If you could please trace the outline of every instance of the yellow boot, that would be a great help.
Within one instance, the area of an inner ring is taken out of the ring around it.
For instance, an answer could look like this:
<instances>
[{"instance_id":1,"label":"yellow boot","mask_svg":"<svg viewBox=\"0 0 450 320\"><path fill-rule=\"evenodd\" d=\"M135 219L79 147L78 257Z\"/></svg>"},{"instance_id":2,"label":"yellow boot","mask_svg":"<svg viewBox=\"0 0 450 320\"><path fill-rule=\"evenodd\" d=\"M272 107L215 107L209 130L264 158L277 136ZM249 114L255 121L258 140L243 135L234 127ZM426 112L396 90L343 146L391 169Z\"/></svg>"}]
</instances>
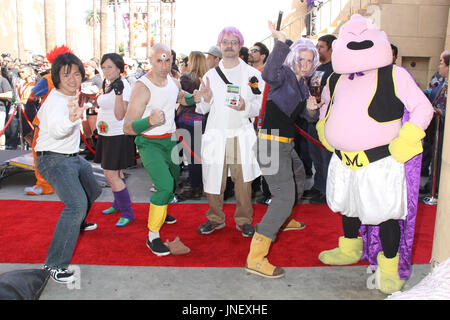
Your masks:
<instances>
[{"instance_id":1,"label":"yellow boot","mask_svg":"<svg viewBox=\"0 0 450 320\"><path fill-rule=\"evenodd\" d=\"M375 283L377 288L381 291L386 294L391 294L397 291L401 290L405 283L405 280L401 280L398 273L399 257L398 252L395 258L386 258L383 253L384 252L379 252L377 257L378 267L375 273Z\"/></svg>"},{"instance_id":2,"label":"yellow boot","mask_svg":"<svg viewBox=\"0 0 450 320\"><path fill-rule=\"evenodd\" d=\"M163 205L161 206L150 203L150 206L148 220L148 229L153 232L159 232L159 231L164 223L167 213L167 205Z\"/></svg>"},{"instance_id":3,"label":"yellow boot","mask_svg":"<svg viewBox=\"0 0 450 320\"><path fill-rule=\"evenodd\" d=\"M339 238L339 247L331 250L322 251L319 255L319 260L325 264L332 265L346 265L353 264L359 261L362 255L363 241L361 237L355 238L347 238L343 236Z\"/></svg>"},{"instance_id":4,"label":"yellow boot","mask_svg":"<svg viewBox=\"0 0 450 320\"><path fill-rule=\"evenodd\" d=\"M268 254L272 239L256 232L255 232L252 239L249 253L247 259L246 267L246 271L263 277L270 278L279 278L283 277L285 273L282 268L276 267L269 263L268 259L264 257Z\"/></svg>"}]
</instances>

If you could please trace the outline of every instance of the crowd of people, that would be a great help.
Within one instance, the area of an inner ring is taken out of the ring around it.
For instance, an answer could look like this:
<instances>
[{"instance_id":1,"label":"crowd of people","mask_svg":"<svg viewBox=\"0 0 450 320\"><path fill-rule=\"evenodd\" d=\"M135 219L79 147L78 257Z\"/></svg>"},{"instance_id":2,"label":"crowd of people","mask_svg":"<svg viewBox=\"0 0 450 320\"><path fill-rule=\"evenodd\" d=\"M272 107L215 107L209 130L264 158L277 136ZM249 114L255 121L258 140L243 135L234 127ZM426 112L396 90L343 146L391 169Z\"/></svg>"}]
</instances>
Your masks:
<instances>
[{"instance_id":1,"label":"crowd of people","mask_svg":"<svg viewBox=\"0 0 450 320\"><path fill-rule=\"evenodd\" d=\"M322 94L333 71L332 44L337 38L331 34L320 37L316 45L308 39L289 40L269 22L269 30L276 41L272 53L261 41L244 48L244 37L237 28L229 27L222 30L216 43L207 52L193 51L187 56L177 59L176 53L164 44L154 44L148 60L140 63L115 53L106 53L99 62L96 58L82 62L68 47L56 48L45 56L35 55L31 63L24 64L6 54L2 55L2 74L0 92L0 129L14 116L13 105L23 105L26 115L22 133L17 130L18 119L11 121L5 133L5 149L16 149L21 134L35 156L36 185L25 190L29 194L37 195L55 192L66 206L57 224L44 266L55 281L72 282L74 274L67 269L80 231L94 230L97 224L86 221L90 208L102 191L94 177L88 159L100 164L113 193L114 201L102 214L122 213L116 227L124 227L133 222L134 214L123 170L134 166L139 156L154 186L149 208L147 246L156 256L170 255L170 249L161 239L160 231L165 223L175 223L177 219L168 213L168 204L173 200L182 167L187 169L188 180L179 195L180 199L199 199L205 194L210 208L205 214L206 222L199 226L196 232L206 235L225 227L224 201L232 188L236 199L235 224L242 236L252 238L246 266L246 271L270 278L278 278L284 276L284 270L269 263L266 256L279 231L305 229L305 223L291 218L292 209L296 202L296 179L304 180L313 176L314 182L312 188L301 193L301 199L318 204L327 203L327 173L334 151L313 141L324 141L320 131L319 110L324 103ZM442 52L439 70L426 91L438 117L444 118L448 84L449 51ZM261 222L253 226L252 197L269 206ZM299 158L301 176L294 178L292 166L293 158ZM442 152L442 138L439 142L427 140L425 154L437 143ZM432 161L426 157L422 173L428 175ZM391 44L393 65L397 55L397 48ZM84 148L84 158L80 156L80 147ZM266 161L269 154L277 156Z\"/></svg>"},{"instance_id":2,"label":"crowd of people","mask_svg":"<svg viewBox=\"0 0 450 320\"><path fill-rule=\"evenodd\" d=\"M3 132L0 138L0 149L13 150L19 148L22 143L27 149L32 147L34 128L30 124L43 101L42 96L48 93L48 88L41 84L37 85L42 78L50 73L51 64L45 56L37 54L33 56L31 62L25 63L7 53L3 53L0 58L2 74L0 80L0 127ZM440 138L437 143L438 153L437 164L432 167L435 144L436 120L432 122L427 130L427 135L424 141L424 153L422 165L422 176L427 178L427 182L420 191L424 195L431 195L433 183L433 170L435 166L435 196L438 190L440 157L442 146L446 96L448 85L446 72L448 51L444 51L440 58L441 63L439 69L433 76L425 92L438 111L436 117L440 119ZM199 157L194 151L195 139L194 128L200 128L204 133L207 116L195 112L195 106L186 107L181 104L176 113L176 127L187 131L191 140L183 156L185 164L180 165L188 170L188 181L178 196L178 200L189 199L200 199L203 195L202 172ZM82 152L87 160L94 160L97 141L99 135L97 125L97 113L100 109L97 103L97 96L103 88L104 75L98 59L94 58L82 62L86 73L86 79L82 82L81 92L85 102L90 105L82 119L82 132L85 140L81 142ZM307 178L313 177L313 187L304 192L302 199L315 204L326 203L325 188L328 164L332 154L308 140L297 130L295 134L295 150L303 163ZM171 50L173 61L171 73L174 78L179 79L183 90L191 93L200 87L199 79L210 69L216 67L223 56L218 46L213 46L206 52L194 51L188 56L177 57L175 52ZM312 76L308 77L309 90L320 102L320 95L328 77L333 71L331 60L331 43L337 38L333 35L324 35L319 38L317 44L320 64ZM269 55L269 49L262 43L258 42L249 48L242 46L239 53L240 58L249 65L261 71ZM127 82L131 89L139 78L151 69L149 60L138 60L125 57L123 69L120 73ZM263 177L257 177L252 184L252 197L256 197L256 203L270 204L272 196ZM27 194L36 195L53 193L52 187L41 180L36 172L37 184L24 190ZM310 123L298 116L296 122L296 126L314 138L318 139L315 123ZM225 199L235 194L233 181L228 177L224 195ZM23 106L26 113L19 124L19 112L14 113L16 103ZM398 48L392 44L393 64L397 58ZM136 158L137 154L136 148L132 152Z\"/></svg>"}]
</instances>

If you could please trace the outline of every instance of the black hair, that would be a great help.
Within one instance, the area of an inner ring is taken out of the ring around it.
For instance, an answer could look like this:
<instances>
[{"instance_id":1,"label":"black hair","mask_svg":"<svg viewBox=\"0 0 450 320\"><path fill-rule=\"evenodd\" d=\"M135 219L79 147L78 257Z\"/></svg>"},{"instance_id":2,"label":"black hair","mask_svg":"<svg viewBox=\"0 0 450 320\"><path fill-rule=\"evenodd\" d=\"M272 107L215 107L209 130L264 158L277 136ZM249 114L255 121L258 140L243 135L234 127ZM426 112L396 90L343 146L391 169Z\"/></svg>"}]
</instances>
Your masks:
<instances>
[{"instance_id":1,"label":"black hair","mask_svg":"<svg viewBox=\"0 0 450 320\"><path fill-rule=\"evenodd\" d=\"M267 46L260 42L256 42L254 45L254 46L258 46L260 49L260 54L264 54L265 56L264 60L262 61L265 63L269 55L269 48L268 50Z\"/></svg>"},{"instance_id":2,"label":"black hair","mask_svg":"<svg viewBox=\"0 0 450 320\"><path fill-rule=\"evenodd\" d=\"M241 47L240 51L239 52L239 56L242 56L242 60L246 63L248 63L248 61L249 51L247 47Z\"/></svg>"},{"instance_id":3,"label":"black hair","mask_svg":"<svg viewBox=\"0 0 450 320\"><path fill-rule=\"evenodd\" d=\"M392 44L391 45L391 49L393 50L393 54L396 58L398 55L398 50L397 46L396 46Z\"/></svg>"},{"instance_id":4,"label":"black hair","mask_svg":"<svg viewBox=\"0 0 450 320\"><path fill-rule=\"evenodd\" d=\"M323 36L322 35L319 39L318 37L318 41L322 41L326 42L328 49L328 50L332 48L332 42L337 39L336 36L335 36L331 34L327 34Z\"/></svg>"},{"instance_id":5,"label":"black hair","mask_svg":"<svg viewBox=\"0 0 450 320\"><path fill-rule=\"evenodd\" d=\"M85 81L86 76L85 75L85 70L82 61L76 56L72 53L69 52L58 55L52 63L51 72L51 78L55 88L58 88L61 81L60 78L59 73L62 67L68 67L67 71L70 72L72 65L76 65L80 72L82 77L81 82Z\"/></svg>"},{"instance_id":6,"label":"black hair","mask_svg":"<svg viewBox=\"0 0 450 320\"><path fill-rule=\"evenodd\" d=\"M174 62L175 60L176 62L176 52L172 49L171 50L171 54Z\"/></svg>"},{"instance_id":7,"label":"black hair","mask_svg":"<svg viewBox=\"0 0 450 320\"><path fill-rule=\"evenodd\" d=\"M124 60L122 56L116 53L106 53L108 54L104 54L101 60L100 65L100 66L109 58L120 71L122 74L124 71L124 67L125 65Z\"/></svg>"}]
</instances>

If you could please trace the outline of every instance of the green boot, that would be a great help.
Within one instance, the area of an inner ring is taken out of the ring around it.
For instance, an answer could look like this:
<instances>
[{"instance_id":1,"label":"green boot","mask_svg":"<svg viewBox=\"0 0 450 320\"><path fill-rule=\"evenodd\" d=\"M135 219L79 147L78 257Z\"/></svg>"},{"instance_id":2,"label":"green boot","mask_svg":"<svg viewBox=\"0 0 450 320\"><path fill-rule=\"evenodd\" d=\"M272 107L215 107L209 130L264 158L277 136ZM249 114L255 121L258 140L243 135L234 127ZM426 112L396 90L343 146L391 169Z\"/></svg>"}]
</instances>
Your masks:
<instances>
[{"instance_id":1,"label":"green boot","mask_svg":"<svg viewBox=\"0 0 450 320\"><path fill-rule=\"evenodd\" d=\"M119 211L119 209L117 209L112 206L111 207L102 211L103 214L110 214L115 213Z\"/></svg>"},{"instance_id":2,"label":"green boot","mask_svg":"<svg viewBox=\"0 0 450 320\"><path fill-rule=\"evenodd\" d=\"M355 238L347 238L343 236L339 238L339 247L331 250L327 250L320 253L318 259L323 263L329 265L347 265L356 263L360 260L362 255L363 241L361 237Z\"/></svg>"}]
</instances>

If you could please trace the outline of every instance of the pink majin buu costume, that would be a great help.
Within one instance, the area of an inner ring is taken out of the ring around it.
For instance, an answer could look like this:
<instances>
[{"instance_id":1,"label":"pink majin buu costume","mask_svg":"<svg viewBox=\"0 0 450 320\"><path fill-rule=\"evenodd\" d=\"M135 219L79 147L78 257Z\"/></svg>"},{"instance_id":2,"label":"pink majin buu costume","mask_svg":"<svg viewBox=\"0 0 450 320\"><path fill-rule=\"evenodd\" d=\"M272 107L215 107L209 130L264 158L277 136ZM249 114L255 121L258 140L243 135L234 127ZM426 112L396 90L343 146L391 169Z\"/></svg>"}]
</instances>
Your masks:
<instances>
[{"instance_id":1,"label":"pink majin buu costume","mask_svg":"<svg viewBox=\"0 0 450 320\"><path fill-rule=\"evenodd\" d=\"M355 263L362 259L368 260L375 271L375 286L386 294L400 290L409 276L417 205L422 147L422 140L433 113L432 106L407 70L392 64L392 50L386 34L378 29L374 23L356 13L341 27L338 39L333 42L332 62L335 73L330 76L322 95L323 104L317 129L320 140L333 154L328 171L326 194L330 210L342 213L344 236L339 238L339 247L321 252L319 258L323 263L333 265L345 265Z\"/></svg>"}]
</instances>

